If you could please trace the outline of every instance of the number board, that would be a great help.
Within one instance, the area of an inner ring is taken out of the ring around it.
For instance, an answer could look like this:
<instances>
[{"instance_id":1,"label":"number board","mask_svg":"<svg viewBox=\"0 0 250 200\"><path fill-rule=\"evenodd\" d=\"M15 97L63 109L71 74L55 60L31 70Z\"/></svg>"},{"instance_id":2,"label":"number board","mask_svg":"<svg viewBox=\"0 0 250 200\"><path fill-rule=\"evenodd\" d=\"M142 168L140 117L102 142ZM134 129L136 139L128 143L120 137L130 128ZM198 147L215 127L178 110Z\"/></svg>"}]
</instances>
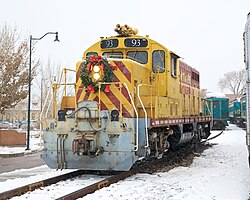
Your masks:
<instances>
[{"instance_id":1,"label":"number board","mask_svg":"<svg viewBox=\"0 0 250 200\"><path fill-rule=\"evenodd\" d=\"M127 47L147 47L148 45L148 40L144 38L127 38L126 40L125 38L124 45Z\"/></svg>"},{"instance_id":2,"label":"number board","mask_svg":"<svg viewBox=\"0 0 250 200\"><path fill-rule=\"evenodd\" d=\"M118 39L110 39L108 40L102 40L101 43L101 48L103 49L110 48L114 48L118 47Z\"/></svg>"}]
</instances>

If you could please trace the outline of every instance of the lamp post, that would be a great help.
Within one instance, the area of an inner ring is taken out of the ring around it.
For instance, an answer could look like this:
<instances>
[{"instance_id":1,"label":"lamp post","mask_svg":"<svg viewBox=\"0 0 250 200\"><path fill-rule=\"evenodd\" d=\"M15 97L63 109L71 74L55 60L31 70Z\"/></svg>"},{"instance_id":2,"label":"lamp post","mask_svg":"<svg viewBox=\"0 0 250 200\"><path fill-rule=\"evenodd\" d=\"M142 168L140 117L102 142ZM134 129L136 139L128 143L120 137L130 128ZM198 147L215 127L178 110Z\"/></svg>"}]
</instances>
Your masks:
<instances>
[{"instance_id":1,"label":"lamp post","mask_svg":"<svg viewBox=\"0 0 250 200\"><path fill-rule=\"evenodd\" d=\"M30 115L31 109L30 111L31 107L31 74L32 58L31 60L32 56L32 40L39 40L43 39L46 35L51 34L55 34L55 40L53 41L57 41L59 42L58 36L58 32L47 32L47 33L42 36L43 37L37 38L33 38L31 34L30 37L30 47L29 45L30 49L29 62L28 81L29 81L28 84L28 112L27 129L27 145L26 150L30 150L30 146L29 148L30 142Z\"/></svg>"}]
</instances>

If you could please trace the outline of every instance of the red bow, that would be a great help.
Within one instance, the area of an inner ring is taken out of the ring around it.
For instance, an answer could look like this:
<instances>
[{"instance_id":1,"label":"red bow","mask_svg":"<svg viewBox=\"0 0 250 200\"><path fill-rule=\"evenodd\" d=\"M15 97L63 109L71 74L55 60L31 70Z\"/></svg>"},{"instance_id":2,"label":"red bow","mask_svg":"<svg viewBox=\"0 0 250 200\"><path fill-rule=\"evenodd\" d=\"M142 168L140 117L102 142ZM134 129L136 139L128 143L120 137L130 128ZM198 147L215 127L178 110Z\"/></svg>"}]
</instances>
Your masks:
<instances>
[{"instance_id":1,"label":"red bow","mask_svg":"<svg viewBox=\"0 0 250 200\"><path fill-rule=\"evenodd\" d=\"M92 85L88 85L87 87L90 92L95 92L94 87Z\"/></svg>"},{"instance_id":2,"label":"red bow","mask_svg":"<svg viewBox=\"0 0 250 200\"><path fill-rule=\"evenodd\" d=\"M104 92L110 92L110 87L111 86L107 85L104 90Z\"/></svg>"}]
</instances>

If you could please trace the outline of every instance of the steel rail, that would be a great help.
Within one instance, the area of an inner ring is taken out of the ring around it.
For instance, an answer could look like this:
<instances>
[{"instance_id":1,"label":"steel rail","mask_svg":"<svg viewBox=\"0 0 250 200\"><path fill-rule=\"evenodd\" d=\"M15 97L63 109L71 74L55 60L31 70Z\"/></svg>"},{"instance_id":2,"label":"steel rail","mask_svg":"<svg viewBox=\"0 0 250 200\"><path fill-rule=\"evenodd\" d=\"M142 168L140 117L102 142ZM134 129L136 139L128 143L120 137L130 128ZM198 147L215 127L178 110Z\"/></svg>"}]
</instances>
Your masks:
<instances>
[{"instance_id":1,"label":"steel rail","mask_svg":"<svg viewBox=\"0 0 250 200\"><path fill-rule=\"evenodd\" d=\"M139 172L143 168L134 168L129 171L123 172L120 173L108 178L83 188L71 193L56 199L57 200L71 200L75 199L80 198L87 195L88 194L94 193L96 191L102 188L110 186L112 184L125 179L126 178L131 176Z\"/></svg>"},{"instance_id":2,"label":"steel rail","mask_svg":"<svg viewBox=\"0 0 250 200\"><path fill-rule=\"evenodd\" d=\"M23 186L7 191L0 193L0 200L5 200L11 198L15 196L19 196L24 194L28 192L42 187L51 185L56 183L62 181L79 176L85 173L87 171L82 170L79 170L75 171L61 175L54 177L50 178L40 181Z\"/></svg>"}]
</instances>

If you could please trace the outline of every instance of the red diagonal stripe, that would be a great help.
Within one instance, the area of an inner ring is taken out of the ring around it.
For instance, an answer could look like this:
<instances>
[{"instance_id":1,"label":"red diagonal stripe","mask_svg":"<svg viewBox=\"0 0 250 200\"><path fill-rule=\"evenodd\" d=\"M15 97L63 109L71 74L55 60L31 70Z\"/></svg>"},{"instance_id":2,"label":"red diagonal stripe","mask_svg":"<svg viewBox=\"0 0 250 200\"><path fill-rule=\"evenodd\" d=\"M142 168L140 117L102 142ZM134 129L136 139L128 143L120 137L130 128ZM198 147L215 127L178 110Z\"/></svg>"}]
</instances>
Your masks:
<instances>
[{"instance_id":1,"label":"red diagonal stripe","mask_svg":"<svg viewBox=\"0 0 250 200\"><path fill-rule=\"evenodd\" d=\"M122 85L121 93L122 93L124 97L128 100L129 103L131 103L131 100L130 100L128 92L124 85ZM114 79L113 82L119 82L121 81L117 78L118 77L114 75ZM117 85L116 86L119 90L119 85Z\"/></svg>"},{"instance_id":2,"label":"red diagonal stripe","mask_svg":"<svg viewBox=\"0 0 250 200\"><path fill-rule=\"evenodd\" d=\"M125 107L122 105L122 112L124 117L128 118L132 118L131 114L127 111Z\"/></svg>"},{"instance_id":3,"label":"red diagonal stripe","mask_svg":"<svg viewBox=\"0 0 250 200\"><path fill-rule=\"evenodd\" d=\"M81 95L83 88L78 88L78 90L76 94L76 101L77 103Z\"/></svg>"},{"instance_id":4,"label":"red diagonal stripe","mask_svg":"<svg viewBox=\"0 0 250 200\"><path fill-rule=\"evenodd\" d=\"M123 95L128 101L131 105L131 101L127 90L125 87L126 86L123 86L121 91Z\"/></svg>"},{"instance_id":5,"label":"red diagonal stripe","mask_svg":"<svg viewBox=\"0 0 250 200\"><path fill-rule=\"evenodd\" d=\"M103 100L100 101L101 105L101 110L108 110L108 109L104 103L101 101ZM99 98L97 95L93 100L97 102L99 102Z\"/></svg>"},{"instance_id":6,"label":"red diagonal stripe","mask_svg":"<svg viewBox=\"0 0 250 200\"><path fill-rule=\"evenodd\" d=\"M90 95L90 91L87 91L84 96L83 100L88 100L88 99Z\"/></svg>"},{"instance_id":7,"label":"red diagonal stripe","mask_svg":"<svg viewBox=\"0 0 250 200\"><path fill-rule=\"evenodd\" d=\"M110 92L104 92L105 94L109 99L115 106L119 111L120 109L120 102L118 98L116 97L112 91L108 91Z\"/></svg>"},{"instance_id":8,"label":"red diagonal stripe","mask_svg":"<svg viewBox=\"0 0 250 200\"><path fill-rule=\"evenodd\" d=\"M114 61L115 65L118 66L119 70L122 72L129 82L131 82L131 74L128 69L123 63L122 61Z\"/></svg>"},{"instance_id":9,"label":"red diagonal stripe","mask_svg":"<svg viewBox=\"0 0 250 200\"><path fill-rule=\"evenodd\" d=\"M118 110L120 110L120 102L116 96L111 91L104 94L106 94L106 95L115 106L117 109ZM126 117L131 118L131 117L130 113L126 110L124 106L122 106L122 116Z\"/></svg>"},{"instance_id":10,"label":"red diagonal stripe","mask_svg":"<svg viewBox=\"0 0 250 200\"><path fill-rule=\"evenodd\" d=\"M113 82L120 82L120 81L115 74L114 77Z\"/></svg>"}]
</instances>

